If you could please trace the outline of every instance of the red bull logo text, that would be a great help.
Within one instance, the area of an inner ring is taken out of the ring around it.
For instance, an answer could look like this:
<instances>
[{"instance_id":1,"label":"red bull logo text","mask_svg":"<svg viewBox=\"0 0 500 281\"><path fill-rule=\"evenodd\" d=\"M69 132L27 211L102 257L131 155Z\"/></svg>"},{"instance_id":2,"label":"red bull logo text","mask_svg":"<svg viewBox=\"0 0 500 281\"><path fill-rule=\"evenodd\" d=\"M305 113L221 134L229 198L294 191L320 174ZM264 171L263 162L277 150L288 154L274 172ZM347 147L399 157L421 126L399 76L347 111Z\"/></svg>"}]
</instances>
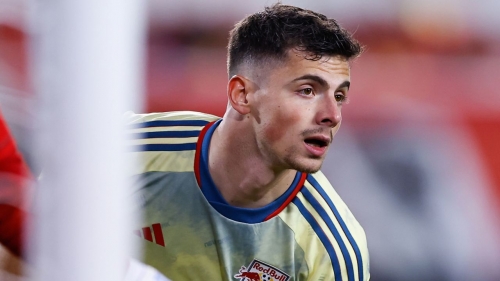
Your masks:
<instances>
[{"instance_id":1,"label":"red bull logo text","mask_svg":"<svg viewBox=\"0 0 500 281\"><path fill-rule=\"evenodd\" d=\"M291 277L283 271L275 267L261 261L254 259L248 267L242 266L238 274L233 275L235 278L239 278L239 281L288 281Z\"/></svg>"}]
</instances>

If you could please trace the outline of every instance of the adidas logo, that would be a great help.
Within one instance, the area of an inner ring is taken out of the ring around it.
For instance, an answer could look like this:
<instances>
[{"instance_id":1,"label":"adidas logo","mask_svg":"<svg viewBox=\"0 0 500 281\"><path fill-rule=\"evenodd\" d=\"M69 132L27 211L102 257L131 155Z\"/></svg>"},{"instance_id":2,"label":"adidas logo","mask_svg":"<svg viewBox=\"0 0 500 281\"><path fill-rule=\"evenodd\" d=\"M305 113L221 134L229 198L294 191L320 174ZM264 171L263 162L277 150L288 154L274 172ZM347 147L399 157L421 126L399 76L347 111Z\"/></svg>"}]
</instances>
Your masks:
<instances>
[{"instance_id":1,"label":"adidas logo","mask_svg":"<svg viewBox=\"0 0 500 281\"><path fill-rule=\"evenodd\" d=\"M153 242L161 246L165 247L165 244L162 231L162 227L160 223L156 223L149 227L143 227L143 228L139 230L135 230L134 233L138 236L147 240L151 242Z\"/></svg>"}]
</instances>

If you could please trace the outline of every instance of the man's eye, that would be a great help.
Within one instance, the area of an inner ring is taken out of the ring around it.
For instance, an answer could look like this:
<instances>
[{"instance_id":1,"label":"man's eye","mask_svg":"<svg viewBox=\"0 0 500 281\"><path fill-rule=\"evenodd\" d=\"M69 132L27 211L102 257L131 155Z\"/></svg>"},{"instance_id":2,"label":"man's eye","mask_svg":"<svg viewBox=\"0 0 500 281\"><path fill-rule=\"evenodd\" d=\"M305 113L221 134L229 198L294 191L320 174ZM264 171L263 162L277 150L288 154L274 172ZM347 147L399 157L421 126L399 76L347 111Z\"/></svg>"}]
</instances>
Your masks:
<instances>
[{"instance_id":1,"label":"man's eye","mask_svg":"<svg viewBox=\"0 0 500 281\"><path fill-rule=\"evenodd\" d=\"M343 103L347 103L348 101L346 95L345 95L342 93L337 93L336 95L335 93L335 98L337 102L342 104Z\"/></svg>"},{"instance_id":2,"label":"man's eye","mask_svg":"<svg viewBox=\"0 0 500 281\"><path fill-rule=\"evenodd\" d=\"M301 94L306 95L312 95L313 93L313 89L311 88L304 88L306 89L302 89L300 92Z\"/></svg>"}]
</instances>

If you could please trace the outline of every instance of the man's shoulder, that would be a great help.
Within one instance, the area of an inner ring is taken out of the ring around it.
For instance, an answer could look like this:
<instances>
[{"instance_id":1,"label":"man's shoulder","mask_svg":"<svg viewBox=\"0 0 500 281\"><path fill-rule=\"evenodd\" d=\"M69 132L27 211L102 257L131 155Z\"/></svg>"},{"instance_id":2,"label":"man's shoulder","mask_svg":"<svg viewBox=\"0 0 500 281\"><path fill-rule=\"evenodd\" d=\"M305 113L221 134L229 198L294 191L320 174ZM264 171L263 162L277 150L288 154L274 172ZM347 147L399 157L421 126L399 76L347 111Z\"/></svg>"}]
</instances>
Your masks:
<instances>
[{"instance_id":1,"label":"man's shoulder","mask_svg":"<svg viewBox=\"0 0 500 281\"><path fill-rule=\"evenodd\" d=\"M159 112L142 114L138 114L131 112L125 113L125 117L128 123L132 125L136 125L165 126L171 125L186 126L195 126L199 125L201 126L205 124L216 120L221 118L214 115L199 112L189 111L174 111L170 112Z\"/></svg>"},{"instance_id":2,"label":"man's shoulder","mask_svg":"<svg viewBox=\"0 0 500 281\"><path fill-rule=\"evenodd\" d=\"M314 190L314 192L311 192L311 196L322 201L324 200L330 207L335 206L339 209L348 211L348 208L328 179L321 171L312 174L308 174L306 179L307 185L309 190Z\"/></svg>"},{"instance_id":3,"label":"man's shoulder","mask_svg":"<svg viewBox=\"0 0 500 281\"><path fill-rule=\"evenodd\" d=\"M311 185L321 187L321 188L329 191L330 192L335 192L335 191L332 185L326 176L320 171L319 171L312 174L308 174L307 179L307 180Z\"/></svg>"},{"instance_id":4,"label":"man's shoulder","mask_svg":"<svg viewBox=\"0 0 500 281\"><path fill-rule=\"evenodd\" d=\"M198 140L203 128L209 123L221 118L216 116L197 112L185 111L170 112L141 114L126 113L126 121L128 125L127 131L129 139L128 142L131 156L141 164L137 165L132 173L135 175L154 172L166 173L183 172L193 172L196 151Z\"/></svg>"}]
</instances>

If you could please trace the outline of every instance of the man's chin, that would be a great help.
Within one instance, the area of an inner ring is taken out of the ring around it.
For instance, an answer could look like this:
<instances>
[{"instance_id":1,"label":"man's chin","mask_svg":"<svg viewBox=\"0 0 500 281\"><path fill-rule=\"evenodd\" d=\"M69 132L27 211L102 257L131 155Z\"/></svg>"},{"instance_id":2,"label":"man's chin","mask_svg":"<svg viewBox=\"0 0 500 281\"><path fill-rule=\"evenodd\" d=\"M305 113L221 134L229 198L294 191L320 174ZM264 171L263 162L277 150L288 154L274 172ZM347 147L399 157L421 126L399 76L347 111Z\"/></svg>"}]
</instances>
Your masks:
<instances>
[{"instance_id":1,"label":"man's chin","mask_svg":"<svg viewBox=\"0 0 500 281\"><path fill-rule=\"evenodd\" d=\"M296 162L291 165L292 169L299 171L303 173L308 173L310 174L318 172L321 168L323 161L321 160L317 160L312 163L300 163Z\"/></svg>"},{"instance_id":2,"label":"man's chin","mask_svg":"<svg viewBox=\"0 0 500 281\"><path fill-rule=\"evenodd\" d=\"M312 174L318 172L320 170L320 166L319 168L312 168L296 169L296 170L301 172L304 173Z\"/></svg>"}]
</instances>

